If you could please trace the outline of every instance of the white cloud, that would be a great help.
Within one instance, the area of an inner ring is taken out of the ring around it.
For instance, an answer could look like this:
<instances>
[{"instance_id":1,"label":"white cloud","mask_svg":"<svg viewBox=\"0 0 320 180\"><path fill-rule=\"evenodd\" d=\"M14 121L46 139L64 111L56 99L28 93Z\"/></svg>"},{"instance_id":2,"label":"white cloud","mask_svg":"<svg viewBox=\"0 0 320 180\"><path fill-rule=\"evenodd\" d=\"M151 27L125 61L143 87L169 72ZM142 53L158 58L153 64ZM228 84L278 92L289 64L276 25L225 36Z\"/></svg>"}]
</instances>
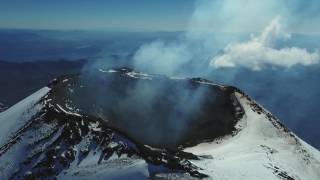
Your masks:
<instances>
[{"instance_id":1,"label":"white cloud","mask_svg":"<svg viewBox=\"0 0 320 180\"><path fill-rule=\"evenodd\" d=\"M255 70L260 70L266 66L270 66L290 67L296 65L306 65L304 66L315 64L320 62L320 55L319 51L310 52L305 49L294 47L289 47L278 49L274 47L277 42L281 39L287 39L291 37L290 34L286 33L283 29L280 23L280 18L276 17L264 30L259 37L252 37L249 41L241 43L231 43L224 48L223 53L214 57L211 61L210 65L216 68L231 67L244 67L249 68Z\"/></svg>"}]
</instances>

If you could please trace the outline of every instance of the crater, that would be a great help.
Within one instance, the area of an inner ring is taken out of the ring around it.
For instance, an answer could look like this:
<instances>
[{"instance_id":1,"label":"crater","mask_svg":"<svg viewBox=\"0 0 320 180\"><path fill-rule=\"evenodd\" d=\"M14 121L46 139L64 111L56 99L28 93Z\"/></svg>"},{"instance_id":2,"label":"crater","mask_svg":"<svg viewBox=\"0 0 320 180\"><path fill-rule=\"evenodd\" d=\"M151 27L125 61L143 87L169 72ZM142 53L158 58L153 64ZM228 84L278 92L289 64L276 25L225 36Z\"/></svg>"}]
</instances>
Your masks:
<instances>
[{"instance_id":1,"label":"crater","mask_svg":"<svg viewBox=\"0 0 320 180\"><path fill-rule=\"evenodd\" d=\"M124 133L136 142L160 148L170 148L175 149L182 146L187 146L210 140L233 133L235 130L235 125L244 113L241 106L234 95L234 89L230 87L218 85L199 78L185 79L170 78L165 76L157 75L150 75L134 72L132 69L123 68L114 70L100 70L92 71L78 75L73 75L61 77L52 85L55 96L55 102L68 111L91 116L101 119L101 122Z\"/></svg>"}]
</instances>

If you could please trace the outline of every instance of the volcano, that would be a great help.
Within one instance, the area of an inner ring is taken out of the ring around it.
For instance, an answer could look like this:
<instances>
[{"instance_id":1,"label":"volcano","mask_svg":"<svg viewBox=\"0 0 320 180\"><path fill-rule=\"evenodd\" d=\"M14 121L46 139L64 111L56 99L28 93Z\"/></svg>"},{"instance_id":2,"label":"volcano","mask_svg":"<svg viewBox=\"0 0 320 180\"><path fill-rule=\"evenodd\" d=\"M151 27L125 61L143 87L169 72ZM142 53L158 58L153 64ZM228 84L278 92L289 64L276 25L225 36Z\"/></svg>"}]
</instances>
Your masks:
<instances>
[{"instance_id":1,"label":"volcano","mask_svg":"<svg viewBox=\"0 0 320 180\"><path fill-rule=\"evenodd\" d=\"M50 84L0 114L0 179L142 179L296 179L320 179L320 152L307 144L288 129L275 117L242 91L234 87L217 84L201 78L180 78L141 73L128 68L118 68L116 69L98 69L78 74L65 75L53 80Z\"/></svg>"}]
</instances>

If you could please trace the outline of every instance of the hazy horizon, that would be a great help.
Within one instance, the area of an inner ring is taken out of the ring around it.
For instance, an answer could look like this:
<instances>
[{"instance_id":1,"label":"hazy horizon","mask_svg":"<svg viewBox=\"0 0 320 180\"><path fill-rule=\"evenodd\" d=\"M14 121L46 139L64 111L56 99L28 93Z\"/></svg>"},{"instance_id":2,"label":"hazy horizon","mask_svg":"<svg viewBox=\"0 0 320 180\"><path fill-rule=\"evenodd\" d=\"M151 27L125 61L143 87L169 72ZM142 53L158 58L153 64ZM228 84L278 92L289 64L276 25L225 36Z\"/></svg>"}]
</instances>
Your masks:
<instances>
[{"instance_id":1,"label":"hazy horizon","mask_svg":"<svg viewBox=\"0 0 320 180\"><path fill-rule=\"evenodd\" d=\"M276 16L281 16L285 21L286 30L291 33L314 34L318 34L320 30L320 10L320 2L315 0L305 1L299 0L263 1L256 3L251 0L244 1L216 0L179 0L171 1L167 0L159 1L140 0L136 1L124 0L117 1L113 0L72 1L64 1L60 0L56 1L38 0L23 1L13 0L0 0L0 28L13 29L54 30L82 30L147 31L186 31L190 30L202 32L261 32L267 23L271 21ZM203 3L207 6L201 7ZM213 9L208 11L205 9Z\"/></svg>"}]
</instances>

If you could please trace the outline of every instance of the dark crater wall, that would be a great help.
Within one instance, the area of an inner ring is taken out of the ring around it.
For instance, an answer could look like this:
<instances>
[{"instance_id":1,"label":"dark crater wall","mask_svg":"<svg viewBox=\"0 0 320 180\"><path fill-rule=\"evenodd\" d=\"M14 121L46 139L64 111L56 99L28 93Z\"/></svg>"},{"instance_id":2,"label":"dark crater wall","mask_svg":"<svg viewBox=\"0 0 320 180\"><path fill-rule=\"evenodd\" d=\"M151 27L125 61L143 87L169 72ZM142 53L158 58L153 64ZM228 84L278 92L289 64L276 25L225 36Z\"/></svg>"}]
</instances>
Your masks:
<instances>
[{"instance_id":1,"label":"dark crater wall","mask_svg":"<svg viewBox=\"0 0 320 180\"><path fill-rule=\"evenodd\" d=\"M235 125L240 117L244 114L240 105L234 96L234 88L216 85L200 78L188 79L175 79L157 75L147 75L138 73L126 68L122 68L115 71L104 72L96 70L84 73L80 75L65 76L58 79L52 85L55 96L54 102L58 104L68 111L93 116L102 119L104 123L123 132L136 141L143 144L147 144L156 147L177 148L181 145L192 145L207 140L211 140L235 132Z\"/></svg>"}]
</instances>

